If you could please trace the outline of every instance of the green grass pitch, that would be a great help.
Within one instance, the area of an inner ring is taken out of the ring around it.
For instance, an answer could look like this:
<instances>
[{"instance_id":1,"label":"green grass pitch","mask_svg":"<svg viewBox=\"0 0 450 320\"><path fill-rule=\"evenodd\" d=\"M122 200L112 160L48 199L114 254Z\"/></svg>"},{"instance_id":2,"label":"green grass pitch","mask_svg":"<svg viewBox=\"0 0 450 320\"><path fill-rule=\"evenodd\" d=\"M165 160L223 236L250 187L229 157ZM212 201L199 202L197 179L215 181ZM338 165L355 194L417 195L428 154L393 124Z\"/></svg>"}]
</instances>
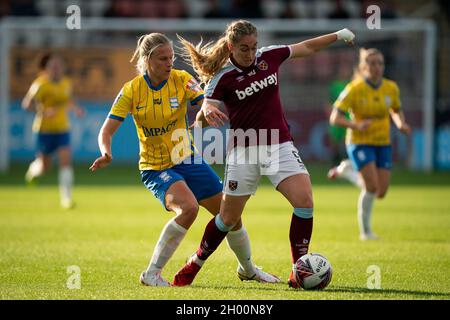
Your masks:
<instances>
[{"instance_id":1,"label":"green grass pitch","mask_svg":"<svg viewBox=\"0 0 450 320\"><path fill-rule=\"evenodd\" d=\"M25 165L16 165L10 173L0 176L0 299L189 299L274 300L341 299L450 299L450 176L449 172L427 175L398 170L393 172L393 182L386 199L375 203L373 228L382 240L362 243L358 238L356 211L357 189L343 182L326 182L326 167L311 167L315 205L314 228L310 251L322 254L331 262L334 272L330 285L323 291L292 290L284 283L274 285L240 281L236 275L237 261L226 243L222 243L217 252L208 260L191 287L177 288L154 288L141 286L138 282L139 273L145 269L163 225L174 215L164 211L159 203L141 183L138 171L134 168L115 166L92 174L87 171L88 165L76 167L76 185L73 193L78 207L68 211L60 208L55 169L36 187L25 187L22 182ZM288 234L291 208L287 201L268 184L263 183L245 209L243 220L250 235L254 261L265 269L286 281L291 267ZM206 223L212 217L202 208L197 219L163 273L169 281L198 245ZM77 266L80 271L80 289L69 289L73 275L69 266ZM372 268L378 268L381 289L369 289L376 276Z\"/></svg>"}]
</instances>

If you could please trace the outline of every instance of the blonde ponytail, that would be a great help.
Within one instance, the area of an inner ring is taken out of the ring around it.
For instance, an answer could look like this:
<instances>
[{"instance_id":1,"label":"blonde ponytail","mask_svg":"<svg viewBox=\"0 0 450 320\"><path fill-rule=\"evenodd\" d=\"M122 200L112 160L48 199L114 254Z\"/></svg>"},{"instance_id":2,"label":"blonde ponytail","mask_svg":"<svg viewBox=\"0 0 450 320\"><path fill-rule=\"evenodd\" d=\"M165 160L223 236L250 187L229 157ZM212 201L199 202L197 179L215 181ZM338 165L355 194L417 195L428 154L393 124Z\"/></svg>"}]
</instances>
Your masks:
<instances>
[{"instance_id":1,"label":"blonde ponytail","mask_svg":"<svg viewBox=\"0 0 450 320\"><path fill-rule=\"evenodd\" d=\"M225 37L220 38L216 43L210 42L202 46L202 40L195 46L185 39L178 35L177 36L183 46L181 55L193 68L203 83L207 83L225 64L230 56L230 52L227 46L227 41Z\"/></svg>"},{"instance_id":2,"label":"blonde ponytail","mask_svg":"<svg viewBox=\"0 0 450 320\"><path fill-rule=\"evenodd\" d=\"M236 43L244 36L249 35L253 35L257 36L257 30L255 26L249 22L244 20L239 20L229 24L223 36L215 42L209 42L202 46L202 40L195 46L190 42L178 35L177 35L182 45L181 49L182 51L181 55L193 68L203 83L208 83L213 76L225 65L231 53L228 47L228 43Z\"/></svg>"}]
</instances>

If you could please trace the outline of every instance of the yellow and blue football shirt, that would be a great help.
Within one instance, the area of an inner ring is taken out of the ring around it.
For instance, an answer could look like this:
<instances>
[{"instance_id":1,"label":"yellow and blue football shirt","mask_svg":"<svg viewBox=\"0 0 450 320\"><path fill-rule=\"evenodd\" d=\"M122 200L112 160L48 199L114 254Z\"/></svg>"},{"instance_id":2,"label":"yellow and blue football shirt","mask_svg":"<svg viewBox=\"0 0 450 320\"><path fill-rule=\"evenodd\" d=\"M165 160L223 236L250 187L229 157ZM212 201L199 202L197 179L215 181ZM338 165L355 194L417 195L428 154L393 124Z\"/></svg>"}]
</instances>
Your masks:
<instances>
[{"instance_id":1,"label":"yellow and blue football shirt","mask_svg":"<svg viewBox=\"0 0 450 320\"><path fill-rule=\"evenodd\" d=\"M114 102L108 117L122 122L129 112L132 115L140 143L140 151L139 170L165 170L179 163L192 154L193 145L192 138L188 129L187 106L195 104L203 98L203 91L193 77L185 71L173 69L168 79L164 81L156 87L152 85L147 74L138 76L124 85Z\"/></svg>"},{"instance_id":2,"label":"yellow and blue football shirt","mask_svg":"<svg viewBox=\"0 0 450 320\"><path fill-rule=\"evenodd\" d=\"M58 82L54 82L49 79L47 75L43 75L35 79L32 84L26 95L29 98L36 100L36 115L33 124L33 130L34 132L54 134L68 132L70 128L69 116L67 110L72 94L72 90L71 81L66 77L61 78ZM44 110L47 108L53 108L56 112L54 116L50 117L44 117Z\"/></svg>"},{"instance_id":3,"label":"yellow and blue football shirt","mask_svg":"<svg viewBox=\"0 0 450 320\"><path fill-rule=\"evenodd\" d=\"M398 110L401 108L399 88L394 81L383 78L379 86L375 86L364 79L355 79L347 85L334 104L334 107L343 112L349 112L352 120L361 121L367 119L371 121L370 126L365 130L353 130L347 127L346 144L361 144L381 146L390 144L390 116L389 109Z\"/></svg>"}]
</instances>

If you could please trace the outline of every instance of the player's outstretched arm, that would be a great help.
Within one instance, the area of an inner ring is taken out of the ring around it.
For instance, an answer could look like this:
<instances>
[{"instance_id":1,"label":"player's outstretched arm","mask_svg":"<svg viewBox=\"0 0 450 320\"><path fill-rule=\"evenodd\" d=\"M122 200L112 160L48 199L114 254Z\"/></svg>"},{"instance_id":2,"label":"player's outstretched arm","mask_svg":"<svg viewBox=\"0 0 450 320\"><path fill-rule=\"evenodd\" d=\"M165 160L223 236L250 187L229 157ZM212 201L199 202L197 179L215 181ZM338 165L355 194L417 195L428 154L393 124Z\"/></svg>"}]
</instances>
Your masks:
<instances>
[{"instance_id":1,"label":"player's outstretched arm","mask_svg":"<svg viewBox=\"0 0 450 320\"><path fill-rule=\"evenodd\" d=\"M348 120L343 112L337 108L334 108L331 114L329 119L329 123L332 125L348 128L350 128L354 130L366 130L370 125L370 120L365 120L357 122L355 121Z\"/></svg>"},{"instance_id":2,"label":"player's outstretched arm","mask_svg":"<svg viewBox=\"0 0 450 320\"><path fill-rule=\"evenodd\" d=\"M85 110L77 104L73 98L69 100L69 110L74 112L77 117L80 118L84 117L85 115Z\"/></svg>"},{"instance_id":3,"label":"player's outstretched arm","mask_svg":"<svg viewBox=\"0 0 450 320\"><path fill-rule=\"evenodd\" d=\"M301 42L290 46L292 51L291 58L295 58L306 57L311 55L327 47L333 43L339 40L343 40L347 43L352 45L354 40L355 36L351 31L345 28L336 32L310 39Z\"/></svg>"},{"instance_id":4,"label":"player's outstretched arm","mask_svg":"<svg viewBox=\"0 0 450 320\"><path fill-rule=\"evenodd\" d=\"M406 122L405 117L403 111L400 110L396 111L391 109L390 111L391 117L393 121L399 130L403 133L407 135L410 135L412 131L411 127Z\"/></svg>"},{"instance_id":5,"label":"player's outstretched arm","mask_svg":"<svg viewBox=\"0 0 450 320\"><path fill-rule=\"evenodd\" d=\"M89 168L92 171L105 167L111 163L112 159L111 145L112 141L112 137L116 131L120 126L122 122L111 118L107 118L104 123L99 133L98 140L99 147L101 154L101 156L97 158Z\"/></svg>"},{"instance_id":6,"label":"player's outstretched arm","mask_svg":"<svg viewBox=\"0 0 450 320\"><path fill-rule=\"evenodd\" d=\"M23 98L21 105L23 109L27 111L34 112L36 111L36 102L34 98L28 94Z\"/></svg>"},{"instance_id":7,"label":"player's outstretched arm","mask_svg":"<svg viewBox=\"0 0 450 320\"><path fill-rule=\"evenodd\" d=\"M202 109L201 109L197 112L196 117L194 123L189 126L189 129L193 129L195 127L205 127L209 126L209 125L202 111ZM198 101L196 105L200 107L202 106L204 99L202 99Z\"/></svg>"}]
</instances>

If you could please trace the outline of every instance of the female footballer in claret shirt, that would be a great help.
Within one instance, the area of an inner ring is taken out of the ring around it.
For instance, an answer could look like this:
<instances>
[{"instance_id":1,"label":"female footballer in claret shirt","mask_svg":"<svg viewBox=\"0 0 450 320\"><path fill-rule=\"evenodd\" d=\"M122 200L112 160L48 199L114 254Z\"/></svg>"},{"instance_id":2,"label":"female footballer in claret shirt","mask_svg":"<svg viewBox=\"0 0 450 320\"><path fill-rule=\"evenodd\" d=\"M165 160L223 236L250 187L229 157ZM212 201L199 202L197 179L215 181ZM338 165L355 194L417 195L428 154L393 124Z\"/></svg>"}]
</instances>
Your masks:
<instances>
[{"instance_id":1,"label":"female footballer in claret shirt","mask_svg":"<svg viewBox=\"0 0 450 320\"><path fill-rule=\"evenodd\" d=\"M224 195L219 215L209 221L197 252L191 256L187 263L175 276L174 285L182 286L191 284L204 262L215 250L227 234L239 220L247 201L256 191L261 175L266 175L278 191L289 201L293 208L289 234L290 240L292 264L308 251L313 225L313 200L311 184L308 172L300 157L299 152L293 143L280 99L278 75L280 64L289 59L307 57L341 39L351 43L354 37L352 32L346 29L291 45L271 46L258 49L258 33L256 27L248 21L240 20L231 23L227 28L223 37L214 43L196 47L182 38L180 39L195 70L207 85L205 89L205 101L197 117L198 121L205 119L211 126L221 126L229 117L231 129L235 130L229 143L224 185ZM291 272L288 282L290 286L297 287ZM260 156L255 163L248 161L256 155ZM220 110L221 105L226 108L228 116ZM254 139L246 138L255 133Z\"/></svg>"},{"instance_id":2,"label":"female footballer in claret shirt","mask_svg":"<svg viewBox=\"0 0 450 320\"><path fill-rule=\"evenodd\" d=\"M386 195L390 182L392 163L392 150L390 140L390 115L397 128L403 133L408 135L412 132L410 127L406 122L401 106L399 88L394 81L384 78L384 58L382 53L374 48L360 50L360 59L354 75L354 80L348 84L336 101L330 119L331 124L347 128L346 141L346 148L349 159L343 161L336 167L331 169L328 174L328 178L343 177L361 188L361 192L358 201L358 220L361 240L375 240L379 238L372 230L371 222L372 210L375 198L382 199ZM346 112L350 112L351 120L345 117Z\"/></svg>"},{"instance_id":3,"label":"female footballer in claret shirt","mask_svg":"<svg viewBox=\"0 0 450 320\"><path fill-rule=\"evenodd\" d=\"M132 114L140 144L140 154L139 167L143 183L161 203L166 210L175 212L176 216L169 221L162 230L147 269L140 276L140 283L149 286L172 286L161 275L163 269L180 244L198 214L199 205L204 207L214 215L218 215L222 194L222 183L217 175L195 150L188 128L187 115L187 108L196 104L201 105L205 95L194 78L185 71L173 69L174 54L172 43L164 34L152 33L140 37L132 61L137 58L138 76L126 83L113 103L111 110L100 131L98 140L101 156L95 160L90 169L94 171L109 165L113 158L111 147L112 137L128 114ZM256 267L252 262L249 237L240 219L226 239L239 261L238 275L241 279L272 283L280 282L280 280Z\"/></svg>"}]
</instances>

